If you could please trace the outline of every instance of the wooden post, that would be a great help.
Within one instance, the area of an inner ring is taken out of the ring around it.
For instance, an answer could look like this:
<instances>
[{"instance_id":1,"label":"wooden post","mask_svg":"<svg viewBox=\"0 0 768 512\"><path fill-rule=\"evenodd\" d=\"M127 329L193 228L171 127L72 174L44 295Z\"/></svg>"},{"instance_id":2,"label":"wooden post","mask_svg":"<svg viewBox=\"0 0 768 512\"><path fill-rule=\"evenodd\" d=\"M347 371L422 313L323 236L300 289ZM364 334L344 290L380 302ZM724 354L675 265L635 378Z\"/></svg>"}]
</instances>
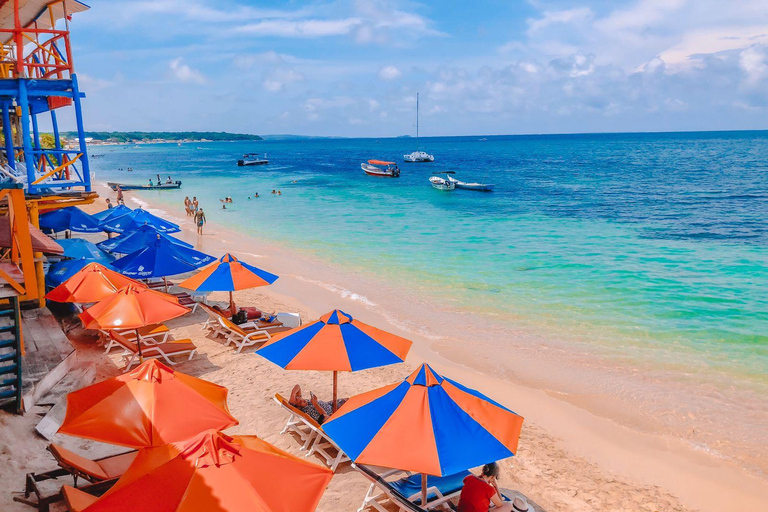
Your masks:
<instances>
[{"instance_id":1,"label":"wooden post","mask_svg":"<svg viewBox=\"0 0 768 512\"><path fill-rule=\"evenodd\" d=\"M426 510L427 510L427 478L428 478L426 474L422 473L422 494L421 507Z\"/></svg>"},{"instance_id":2,"label":"wooden post","mask_svg":"<svg viewBox=\"0 0 768 512\"><path fill-rule=\"evenodd\" d=\"M332 411L336 413L337 407L337 371L333 371L333 386Z\"/></svg>"},{"instance_id":3,"label":"wooden post","mask_svg":"<svg viewBox=\"0 0 768 512\"><path fill-rule=\"evenodd\" d=\"M45 293L45 288L43 258L43 254L40 252L33 252L33 255L35 263L35 275L37 279L38 308L44 308L46 304ZM37 202L33 201L29 205L29 211L30 221L34 227L39 228L39 210Z\"/></svg>"}]
</instances>

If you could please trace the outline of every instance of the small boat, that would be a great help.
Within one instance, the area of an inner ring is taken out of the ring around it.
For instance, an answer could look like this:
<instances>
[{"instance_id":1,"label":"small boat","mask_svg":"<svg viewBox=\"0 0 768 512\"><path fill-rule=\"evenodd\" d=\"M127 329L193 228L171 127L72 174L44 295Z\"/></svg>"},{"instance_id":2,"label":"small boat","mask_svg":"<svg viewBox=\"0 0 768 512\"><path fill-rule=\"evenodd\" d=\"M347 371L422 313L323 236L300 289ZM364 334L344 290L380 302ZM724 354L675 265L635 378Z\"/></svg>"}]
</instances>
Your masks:
<instances>
[{"instance_id":1,"label":"small boat","mask_svg":"<svg viewBox=\"0 0 768 512\"><path fill-rule=\"evenodd\" d=\"M242 159L238 160L237 163L238 166L261 165L265 165L269 163L266 153L262 159L259 154L253 153L249 153L243 155Z\"/></svg>"},{"instance_id":2,"label":"small boat","mask_svg":"<svg viewBox=\"0 0 768 512\"><path fill-rule=\"evenodd\" d=\"M382 161L376 160L370 160L366 163L362 163L361 166L362 170L368 175L382 177L400 177L400 171L395 162ZM384 165L384 168L380 167Z\"/></svg>"},{"instance_id":3,"label":"small boat","mask_svg":"<svg viewBox=\"0 0 768 512\"><path fill-rule=\"evenodd\" d=\"M433 188L443 191L450 191L454 190L456 186L455 182L450 179L450 174L455 174L451 171L446 172L434 173L429 179L429 180ZM441 177L441 173L445 175L445 178Z\"/></svg>"},{"instance_id":4,"label":"small boat","mask_svg":"<svg viewBox=\"0 0 768 512\"><path fill-rule=\"evenodd\" d=\"M176 189L180 189L182 182L180 181L176 181L171 183L163 183L155 185L134 185L112 182L108 182L107 184L111 189L116 191L118 186L124 191L133 190L153 190Z\"/></svg>"},{"instance_id":5,"label":"small boat","mask_svg":"<svg viewBox=\"0 0 768 512\"><path fill-rule=\"evenodd\" d=\"M423 151L418 150L403 156L405 162L415 163L434 162L434 156ZM418 148L419 142L419 95L417 92L416 129L416 144Z\"/></svg>"},{"instance_id":6,"label":"small boat","mask_svg":"<svg viewBox=\"0 0 768 512\"><path fill-rule=\"evenodd\" d=\"M447 176L447 179L455 185L455 188L460 189L489 192L493 191L495 184L489 184L473 182L469 183L458 180L451 176Z\"/></svg>"}]
</instances>

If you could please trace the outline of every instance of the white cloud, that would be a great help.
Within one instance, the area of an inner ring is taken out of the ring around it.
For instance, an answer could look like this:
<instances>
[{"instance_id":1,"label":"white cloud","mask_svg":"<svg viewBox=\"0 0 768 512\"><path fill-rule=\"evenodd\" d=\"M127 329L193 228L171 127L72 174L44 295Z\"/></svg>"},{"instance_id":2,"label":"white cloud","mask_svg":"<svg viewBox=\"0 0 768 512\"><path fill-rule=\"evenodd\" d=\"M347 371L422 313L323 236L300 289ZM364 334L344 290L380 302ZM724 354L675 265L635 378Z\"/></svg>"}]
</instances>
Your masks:
<instances>
[{"instance_id":1,"label":"white cloud","mask_svg":"<svg viewBox=\"0 0 768 512\"><path fill-rule=\"evenodd\" d=\"M291 69L278 68L271 71L264 79L262 83L265 90L272 92L277 92L284 91L288 85L306 80L303 74Z\"/></svg>"},{"instance_id":2,"label":"white cloud","mask_svg":"<svg viewBox=\"0 0 768 512\"><path fill-rule=\"evenodd\" d=\"M204 84L206 81L205 77L198 71L183 63L183 57L178 57L169 62L169 66L173 76L178 80L182 82L187 82L199 84Z\"/></svg>"},{"instance_id":3,"label":"white cloud","mask_svg":"<svg viewBox=\"0 0 768 512\"><path fill-rule=\"evenodd\" d=\"M270 36L277 37L313 38L320 37L337 36L349 34L353 28L361 24L361 20L357 18L345 18L347 19L329 20L310 19L306 20L265 20L235 28L237 32L260 37Z\"/></svg>"},{"instance_id":4,"label":"white cloud","mask_svg":"<svg viewBox=\"0 0 768 512\"><path fill-rule=\"evenodd\" d=\"M582 7L567 10L549 11L544 11L539 19L528 19L529 33L535 33L553 25L570 24L577 22L582 22L593 18L593 13L591 9L587 7Z\"/></svg>"},{"instance_id":5,"label":"white cloud","mask_svg":"<svg viewBox=\"0 0 768 512\"><path fill-rule=\"evenodd\" d=\"M403 73L395 66L390 65L383 68L379 71L379 77L385 80L393 80L399 78Z\"/></svg>"}]
</instances>

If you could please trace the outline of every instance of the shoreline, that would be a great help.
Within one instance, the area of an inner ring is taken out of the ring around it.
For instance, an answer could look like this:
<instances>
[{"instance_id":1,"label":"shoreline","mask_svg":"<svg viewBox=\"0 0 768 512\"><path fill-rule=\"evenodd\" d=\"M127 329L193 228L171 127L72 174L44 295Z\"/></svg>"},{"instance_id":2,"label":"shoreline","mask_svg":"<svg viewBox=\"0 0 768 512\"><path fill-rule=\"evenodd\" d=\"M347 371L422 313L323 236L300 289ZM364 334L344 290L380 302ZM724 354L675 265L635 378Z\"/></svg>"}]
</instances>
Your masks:
<instances>
[{"instance_id":1,"label":"shoreline","mask_svg":"<svg viewBox=\"0 0 768 512\"><path fill-rule=\"evenodd\" d=\"M280 275L281 279L270 287L269 294L279 296L286 302L308 307L318 315L336 307L347 309L362 320L412 339L415 343L408 362L418 359L435 364L436 368L506 404L524 416L528 425L532 424L557 438L565 451L598 465L604 472L615 473L638 483L664 488L680 498L688 506L704 510L730 510L736 503L744 510L754 509L768 498L768 483L751 475L731 462L714 457L672 437L645 433L621 425L607 416L588 411L588 404L578 396L568 396L536 384L535 375L526 374L524 361L541 359L542 347L535 347L527 354L516 354L521 363L499 375L491 375L485 370L494 363L476 352L438 336L430 336L430 326L423 323L441 319L445 312L434 311L419 325L403 325L388 307L387 301L372 301L363 290L375 289L376 281L361 279L354 287L342 288L335 285L338 280L318 281L317 276L334 276L335 272L322 262L313 261L284 247L228 230L217 224L207 224L205 235L199 240L190 221L180 212L170 212L142 196L139 203L160 211L169 219L181 221L183 231L179 237L212 254L229 250L258 260L252 262ZM136 196L125 192L128 200ZM424 305L412 305L427 310ZM357 296L352 289L363 294Z\"/></svg>"}]
</instances>

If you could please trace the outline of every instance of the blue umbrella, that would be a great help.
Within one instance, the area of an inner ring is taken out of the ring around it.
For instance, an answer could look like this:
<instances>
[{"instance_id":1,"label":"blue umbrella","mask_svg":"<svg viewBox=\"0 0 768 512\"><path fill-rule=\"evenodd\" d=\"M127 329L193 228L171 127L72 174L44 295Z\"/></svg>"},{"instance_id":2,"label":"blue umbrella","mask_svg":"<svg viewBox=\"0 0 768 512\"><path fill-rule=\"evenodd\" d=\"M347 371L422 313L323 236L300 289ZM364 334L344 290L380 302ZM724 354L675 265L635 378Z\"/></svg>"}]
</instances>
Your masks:
<instances>
[{"instance_id":1,"label":"blue umbrella","mask_svg":"<svg viewBox=\"0 0 768 512\"><path fill-rule=\"evenodd\" d=\"M53 288L56 287L71 277L88 264L93 263L92 259L81 258L79 259L63 260L51 265L46 276L46 285ZM105 263L99 262L101 264L106 267L111 269L111 266Z\"/></svg>"},{"instance_id":2,"label":"blue umbrella","mask_svg":"<svg viewBox=\"0 0 768 512\"><path fill-rule=\"evenodd\" d=\"M57 232L69 230L74 232L91 233L97 233L102 231L97 220L77 207L70 206L42 214L39 220L40 228Z\"/></svg>"},{"instance_id":3,"label":"blue umbrella","mask_svg":"<svg viewBox=\"0 0 768 512\"><path fill-rule=\"evenodd\" d=\"M124 254L129 254L146 247L156 240L158 235L170 241L175 244L190 248L194 247L192 245L160 232L150 225L143 225L136 230L131 232L126 232L114 238L103 241L97 244L99 248L106 251Z\"/></svg>"},{"instance_id":4,"label":"blue umbrella","mask_svg":"<svg viewBox=\"0 0 768 512\"><path fill-rule=\"evenodd\" d=\"M127 255L115 261L112 266L122 274L137 279L142 279L154 277L162 277L184 273L194 270L214 261L215 258L195 250L174 243L159 235L153 243L137 251Z\"/></svg>"},{"instance_id":5,"label":"blue umbrella","mask_svg":"<svg viewBox=\"0 0 768 512\"><path fill-rule=\"evenodd\" d=\"M133 210L121 204L111 208L109 208L97 213L91 215L95 218L101 223L105 221L110 218L118 217L132 212Z\"/></svg>"},{"instance_id":6,"label":"blue umbrella","mask_svg":"<svg viewBox=\"0 0 768 512\"><path fill-rule=\"evenodd\" d=\"M165 220L140 208L138 208L127 214L119 216L111 216L105 221L101 223L101 228L105 230L121 233L128 231L133 231L146 224L152 226L158 231L165 233L172 233L181 231L178 225Z\"/></svg>"},{"instance_id":7,"label":"blue umbrella","mask_svg":"<svg viewBox=\"0 0 768 512\"><path fill-rule=\"evenodd\" d=\"M63 257L74 259L84 259L101 263L111 263L115 258L106 253L90 241L78 238L61 240L58 242L64 249Z\"/></svg>"}]
</instances>

